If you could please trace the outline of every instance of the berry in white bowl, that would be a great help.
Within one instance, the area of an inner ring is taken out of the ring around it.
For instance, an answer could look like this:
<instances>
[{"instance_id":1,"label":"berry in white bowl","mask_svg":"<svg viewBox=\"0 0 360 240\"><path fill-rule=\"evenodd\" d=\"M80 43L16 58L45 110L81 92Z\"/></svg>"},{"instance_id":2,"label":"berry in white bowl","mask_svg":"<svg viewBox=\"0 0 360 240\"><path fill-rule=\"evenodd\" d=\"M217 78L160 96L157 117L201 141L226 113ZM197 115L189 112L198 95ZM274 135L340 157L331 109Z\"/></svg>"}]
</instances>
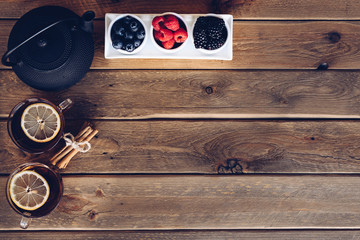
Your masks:
<instances>
[{"instance_id":1,"label":"berry in white bowl","mask_svg":"<svg viewBox=\"0 0 360 240\"><path fill-rule=\"evenodd\" d=\"M134 15L126 14L118 17L111 23L109 27L110 31L109 31L112 47L122 53L127 54L132 54L136 53L140 51L144 45L147 35L145 26L141 19Z\"/></svg>"},{"instance_id":2,"label":"berry in white bowl","mask_svg":"<svg viewBox=\"0 0 360 240\"><path fill-rule=\"evenodd\" d=\"M165 14L154 17L152 21L152 27L151 29L153 34L152 40L156 47L164 52L174 52L179 50L184 44L188 38L188 29L185 22L179 14L173 13L165 13Z\"/></svg>"},{"instance_id":3,"label":"berry in white bowl","mask_svg":"<svg viewBox=\"0 0 360 240\"><path fill-rule=\"evenodd\" d=\"M221 18L217 16L208 14L210 15L202 16L198 17L194 25L193 30L193 39L195 48L199 50L207 53L211 53L216 52L222 49L227 43L229 39L228 27L226 22Z\"/></svg>"}]
</instances>

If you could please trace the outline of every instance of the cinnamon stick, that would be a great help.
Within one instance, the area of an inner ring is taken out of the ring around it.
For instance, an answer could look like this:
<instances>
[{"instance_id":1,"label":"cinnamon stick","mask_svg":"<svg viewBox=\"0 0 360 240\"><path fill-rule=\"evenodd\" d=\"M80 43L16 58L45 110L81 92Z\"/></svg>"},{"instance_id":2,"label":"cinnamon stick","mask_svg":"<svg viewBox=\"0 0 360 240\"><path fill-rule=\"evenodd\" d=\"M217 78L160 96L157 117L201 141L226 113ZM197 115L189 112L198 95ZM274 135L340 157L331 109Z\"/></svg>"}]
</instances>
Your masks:
<instances>
[{"instance_id":1,"label":"cinnamon stick","mask_svg":"<svg viewBox=\"0 0 360 240\"><path fill-rule=\"evenodd\" d=\"M50 159L50 162L54 165L60 160L74 148L71 146L66 146L60 150L57 154ZM83 141L86 137L90 135L93 130L92 130L90 126L88 126L85 128L76 135L75 140L75 141L79 142Z\"/></svg>"},{"instance_id":2,"label":"cinnamon stick","mask_svg":"<svg viewBox=\"0 0 360 240\"><path fill-rule=\"evenodd\" d=\"M88 122L85 122L81 128L82 130L75 136L75 140L76 140L84 134L90 127ZM66 149L68 148L68 146L64 146L61 150L56 153L50 160L51 161L57 157L59 155Z\"/></svg>"},{"instance_id":3,"label":"cinnamon stick","mask_svg":"<svg viewBox=\"0 0 360 240\"><path fill-rule=\"evenodd\" d=\"M59 168L60 169L66 168L66 167L70 161L79 151L75 149L73 149L57 164L56 164ZM98 130L94 129L96 130L92 130L92 132L85 138L81 140L79 138L79 142L85 141L89 142L98 132Z\"/></svg>"}]
</instances>

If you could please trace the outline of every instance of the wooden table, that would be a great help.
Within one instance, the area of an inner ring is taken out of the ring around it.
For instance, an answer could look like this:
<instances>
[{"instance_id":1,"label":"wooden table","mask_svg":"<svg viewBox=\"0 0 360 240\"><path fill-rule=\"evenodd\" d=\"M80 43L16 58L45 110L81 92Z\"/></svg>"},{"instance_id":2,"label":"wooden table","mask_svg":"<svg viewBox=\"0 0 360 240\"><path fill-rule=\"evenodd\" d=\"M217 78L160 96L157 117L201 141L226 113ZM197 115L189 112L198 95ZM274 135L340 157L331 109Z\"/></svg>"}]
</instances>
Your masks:
<instances>
[{"instance_id":1,"label":"wooden table","mask_svg":"<svg viewBox=\"0 0 360 240\"><path fill-rule=\"evenodd\" d=\"M17 19L31 9L48 4L65 6L80 15L87 10L95 10L97 19L94 24L95 56L91 70L77 85L56 94L34 90L20 81L11 69L1 66L0 75L0 213L0 239L7 239L203 239L309 239L360 239L360 125L358 121L360 117L360 2L356 0L270 0L266 1L246 0L223 1L219 0L95 1L41 1L1 0L0 5L0 52L5 53L9 34ZM87 154L78 154L62 173L65 191L59 207L47 217L33 220L27 231L20 231L19 224L20 217L8 205L4 192L6 179L16 166L34 158L20 151L11 141L6 130L7 116L14 105L31 96L43 97L57 103L69 96L76 104L66 114L67 130L75 132L85 120L90 120L99 131L98 137L92 140L93 148ZM233 61L202 60L162 60L104 59L104 14L108 12L121 13L161 13L168 11L183 13L225 13L234 15Z\"/></svg>"}]
</instances>

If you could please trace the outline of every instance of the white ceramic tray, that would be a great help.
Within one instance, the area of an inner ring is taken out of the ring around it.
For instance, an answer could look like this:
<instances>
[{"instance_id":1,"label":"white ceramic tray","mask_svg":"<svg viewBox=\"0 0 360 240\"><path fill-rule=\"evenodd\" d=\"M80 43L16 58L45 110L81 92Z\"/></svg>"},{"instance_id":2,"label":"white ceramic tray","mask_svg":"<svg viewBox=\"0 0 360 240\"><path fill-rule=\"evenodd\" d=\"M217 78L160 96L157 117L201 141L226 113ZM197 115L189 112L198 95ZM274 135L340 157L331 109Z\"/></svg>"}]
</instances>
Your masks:
<instances>
[{"instance_id":1,"label":"white ceramic tray","mask_svg":"<svg viewBox=\"0 0 360 240\"><path fill-rule=\"evenodd\" d=\"M108 29L112 21L121 15L125 16L129 14L121 14L107 13L105 16L105 59L128 58L146 58L169 59L207 59L228 60L232 60L233 51L232 50L233 28L233 16L225 14L217 15L223 18L229 29L228 36L229 41L218 51L215 50L213 53L208 53L195 48L192 35L193 28L197 18L201 16L205 16L208 14L178 14L183 18L187 25L188 29L188 38L179 51L173 52L161 49L157 46L153 46L156 42L152 40L152 19L156 16L163 15L165 14L133 14L140 18L144 23L148 36L144 43L144 47L139 52L132 54L125 54L118 51L112 47L109 31ZM172 13L164 13L168 15ZM208 15L214 15L213 13Z\"/></svg>"}]
</instances>

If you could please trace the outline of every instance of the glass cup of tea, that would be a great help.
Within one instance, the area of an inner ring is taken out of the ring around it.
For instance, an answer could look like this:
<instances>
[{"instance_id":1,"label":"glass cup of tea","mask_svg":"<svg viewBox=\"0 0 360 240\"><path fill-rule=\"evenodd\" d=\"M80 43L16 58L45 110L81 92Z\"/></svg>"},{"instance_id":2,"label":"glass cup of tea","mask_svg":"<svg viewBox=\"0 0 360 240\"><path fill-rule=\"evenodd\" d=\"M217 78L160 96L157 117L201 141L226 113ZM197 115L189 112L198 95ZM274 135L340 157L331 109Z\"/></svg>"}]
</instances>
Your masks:
<instances>
[{"instance_id":1,"label":"glass cup of tea","mask_svg":"<svg viewBox=\"0 0 360 240\"><path fill-rule=\"evenodd\" d=\"M26 152L38 154L50 150L58 143L62 136L65 123L63 112L70 108L73 103L71 99L66 99L57 106L46 99L38 98L30 98L18 103L12 110L9 115L7 124L8 132L13 142L21 149Z\"/></svg>"},{"instance_id":2,"label":"glass cup of tea","mask_svg":"<svg viewBox=\"0 0 360 240\"><path fill-rule=\"evenodd\" d=\"M21 228L26 229L29 225L32 218L42 217L48 214L57 207L63 194L63 186L62 179L59 173L58 173L45 164L39 163L26 163L16 168L16 169L8 178L6 186L6 197L11 207L22 216L20 223Z\"/></svg>"}]
</instances>

